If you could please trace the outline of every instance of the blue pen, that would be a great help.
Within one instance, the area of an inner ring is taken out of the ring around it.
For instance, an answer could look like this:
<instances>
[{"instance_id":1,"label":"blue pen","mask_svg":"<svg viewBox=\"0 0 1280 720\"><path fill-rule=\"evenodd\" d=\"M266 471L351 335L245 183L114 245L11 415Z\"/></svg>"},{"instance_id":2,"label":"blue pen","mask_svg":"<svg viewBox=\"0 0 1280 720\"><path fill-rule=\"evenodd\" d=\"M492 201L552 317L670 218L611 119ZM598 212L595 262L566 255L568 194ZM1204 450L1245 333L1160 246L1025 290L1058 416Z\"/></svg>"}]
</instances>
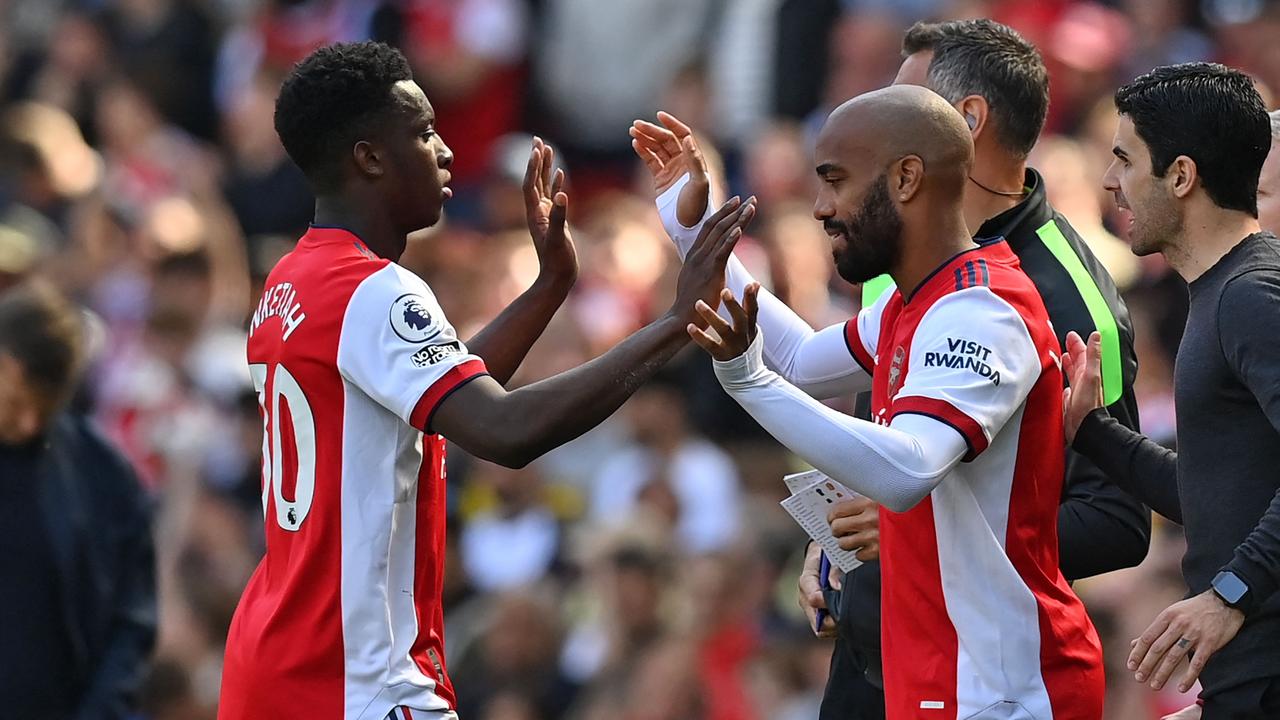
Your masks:
<instances>
[{"instance_id":1,"label":"blue pen","mask_svg":"<svg viewBox=\"0 0 1280 720\"><path fill-rule=\"evenodd\" d=\"M824 590L830 589L829 578L831 567L829 560L824 551L820 556L820 587ZM820 608L816 612L815 632L820 634L828 612L826 609Z\"/></svg>"}]
</instances>

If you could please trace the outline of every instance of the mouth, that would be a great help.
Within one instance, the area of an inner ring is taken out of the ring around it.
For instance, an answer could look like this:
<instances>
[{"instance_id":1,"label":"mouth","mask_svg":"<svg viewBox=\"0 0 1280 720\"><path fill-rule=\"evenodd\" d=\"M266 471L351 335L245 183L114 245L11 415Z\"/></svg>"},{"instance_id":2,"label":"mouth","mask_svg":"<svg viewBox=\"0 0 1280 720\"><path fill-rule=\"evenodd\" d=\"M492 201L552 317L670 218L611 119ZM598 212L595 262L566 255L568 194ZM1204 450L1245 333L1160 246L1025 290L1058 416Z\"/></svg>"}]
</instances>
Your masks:
<instances>
[{"instance_id":1,"label":"mouth","mask_svg":"<svg viewBox=\"0 0 1280 720\"><path fill-rule=\"evenodd\" d=\"M1134 223L1135 217L1133 211L1122 196L1116 195L1115 200L1117 208L1121 217L1125 222L1127 228L1131 229Z\"/></svg>"},{"instance_id":2,"label":"mouth","mask_svg":"<svg viewBox=\"0 0 1280 720\"><path fill-rule=\"evenodd\" d=\"M838 251L848 246L849 240L848 236L843 230L827 229L826 233L830 239L833 250Z\"/></svg>"},{"instance_id":3,"label":"mouth","mask_svg":"<svg viewBox=\"0 0 1280 720\"><path fill-rule=\"evenodd\" d=\"M440 182L442 197L447 200L453 196L453 190L447 186L451 179L451 173L446 172L442 176Z\"/></svg>"}]
</instances>

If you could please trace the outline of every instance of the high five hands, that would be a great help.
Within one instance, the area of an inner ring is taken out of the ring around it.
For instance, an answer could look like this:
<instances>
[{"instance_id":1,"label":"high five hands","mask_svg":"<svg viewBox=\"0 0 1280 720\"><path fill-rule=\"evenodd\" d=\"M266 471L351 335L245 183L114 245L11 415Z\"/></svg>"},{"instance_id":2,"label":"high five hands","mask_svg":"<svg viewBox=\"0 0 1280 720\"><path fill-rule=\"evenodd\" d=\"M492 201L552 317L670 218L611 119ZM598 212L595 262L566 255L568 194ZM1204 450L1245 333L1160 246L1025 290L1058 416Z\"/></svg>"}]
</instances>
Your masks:
<instances>
[{"instance_id":1,"label":"high five hands","mask_svg":"<svg viewBox=\"0 0 1280 720\"><path fill-rule=\"evenodd\" d=\"M717 360L726 361L742 355L754 339L757 332L758 297L759 283L751 283L744 288L744 301L740 304L730 289L726 288L721 291L720 298L732 320L732 324L723 318L707 303L699 301L696 309L702 320L712 332L712 334L692 323L686 329L694 341Z\"/></svg>"},{"instance_id":2,"label":"high five hands","mask_svg":"<svg viewBox=\"0 0 1280 720\"><path fill-rule=\"evenodd\" d=\"M637 119L629 130L633 149L649 170L653 178L655 194L660 195L671 187L687 172L691 179L681 191L677 203L677 219L686 228L692 227L705 215L709 201L710 179L705 159L690 128L669 113L659 112L657 117L661 125Z\"/></svg>"},{"instance_id":3,"label":"high five hands","mask_svg":"<svg viewBox=\"0 0 1280 720\"><path fill-rule=\"evenodd\" d=\"M1091 334L1087 343L1076 332L1072 331L1067 335L1065 351L1062 358L1062 371L1069 385L1063 392L1063 406L1064 432L1068 446L1074 442L1075 436L1085 417L1094 410L1103 406L1103 392L1101 380L1101 335L1096 331Z\"/></svg>"},{"instance_id":4,"label":"high five hands","mask_svg":"<svg viewBox=\"0 0 1280 720\"><path fill-rule=\"evenodd\" d=\"M554 149L535 136L522 185L528 227L539 262L541 272L547 279L572 285L577 278L578 261L574 244L566 223L568 196L563 190L566 178L563 169L554 169Z\"/></svg>"},{"instance_id":5,"label":"high five hands","mask_svg":"<svg viewBox=\"0 0 1280 720\"><path fill-rule=\"evenodd\" d=\"M699 235L686 257L677 280L676 300L670 311L692 328L706 323L703 307L714 316L714 306L718 306L724 291L725 266L737 242L754 216L756 209L754 196L743 202L736 196L722 205L720 209L703 223Z\"/></svg>"}]
</instances>

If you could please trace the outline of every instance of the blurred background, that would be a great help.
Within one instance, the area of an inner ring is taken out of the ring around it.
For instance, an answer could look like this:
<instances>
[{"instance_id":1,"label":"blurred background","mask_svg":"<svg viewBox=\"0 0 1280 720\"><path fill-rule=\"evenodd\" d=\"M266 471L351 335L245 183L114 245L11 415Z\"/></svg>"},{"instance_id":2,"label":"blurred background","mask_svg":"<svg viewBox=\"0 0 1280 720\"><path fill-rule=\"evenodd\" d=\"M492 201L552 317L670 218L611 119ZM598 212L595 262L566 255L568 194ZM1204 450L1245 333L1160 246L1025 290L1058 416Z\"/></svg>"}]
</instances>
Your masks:
<instances>
[{"instance_id":1,"label":"blurred background","mask_svg":"<svg viewBox=\"0 0 1280 720\"><path fill-rule=\"evenodd\" d=\"M1116 121L1110 97L1117 85L1158 64L1213 58L1253 72L1269 101L1280 79L1280 6L1260 0L977 1L899 0L0 0L0 288L28 274L49 278L98 317L96 353L79 400L135 464L155 503L161 606L159 643L143 696L145 719L213 718L226 626L262 548L260 485L261 424L244 359L245 327L265 275L308 225L313 201L272 130L274 94L290 66L320 44L378 38L403 48L437 112L439 130L456 155L453 197L443 224L412 238L402 263L429 281L462 337L468 337L528 286L538 268L524 225L519 185L533 132L552 142L570 178L571 218L583 269L575 291L521 369L517 385L566 369L595 356L667 308L679 263L656 218L649 179L631 153L627 127L661 107L686 120L717 148L730 191L759 195L761 213L738 251L753 272L816 327L845 319L858 309L857 290L836 278L822 226L812 219L812 139L827 111L850 96L890 83L900 62L900 34L915 20L987 16L1012 25L1040 47L1051 70L1052 96L1048 125L1030 164L1044 172L1052 201L1084 235L1126 292L1137 333L1142 428L1155 439L1172 440L1171 364L1185 316L1186 292L1159 257L1132 258L1100 182ZM688 352L599 429L520 472L451 454L448 579L445 594L449 663L466 720L799 720L816 717L831 646L808 631L794 599L804 535L776 504L786 495L780 477L802 467L722 394L702 353ZM1077 584L1108 647L1108 719L1145 720L1187 705L1187 696L1149 691L1122 672L1129 641L1184 591L1178 567L1183 548L1179 528L1160 522L1143 566Z\"/></svg>"}]
</instances>

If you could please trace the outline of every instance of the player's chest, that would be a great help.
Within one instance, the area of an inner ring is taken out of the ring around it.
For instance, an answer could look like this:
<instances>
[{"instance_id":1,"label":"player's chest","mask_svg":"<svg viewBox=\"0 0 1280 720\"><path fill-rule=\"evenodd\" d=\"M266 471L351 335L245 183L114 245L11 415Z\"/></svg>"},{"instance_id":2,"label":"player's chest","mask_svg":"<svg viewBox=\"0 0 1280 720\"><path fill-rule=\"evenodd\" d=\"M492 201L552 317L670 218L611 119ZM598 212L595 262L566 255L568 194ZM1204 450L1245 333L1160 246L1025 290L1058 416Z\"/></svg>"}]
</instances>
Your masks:
<instances>
[{"instance_id":1,"label":"player's chest","mask_svg":"<svg viewBox=\"0 0 1280 720\"><path fill-rule=\"evenodd\" d=\"M905 382L909 367L912 348L912 340L923 312L914 307L895 302L888 306L883 317L878 338L872 387L872 401L873 421L888 425L889 411L896 396Z\"/></svg>"}]
</instances>

